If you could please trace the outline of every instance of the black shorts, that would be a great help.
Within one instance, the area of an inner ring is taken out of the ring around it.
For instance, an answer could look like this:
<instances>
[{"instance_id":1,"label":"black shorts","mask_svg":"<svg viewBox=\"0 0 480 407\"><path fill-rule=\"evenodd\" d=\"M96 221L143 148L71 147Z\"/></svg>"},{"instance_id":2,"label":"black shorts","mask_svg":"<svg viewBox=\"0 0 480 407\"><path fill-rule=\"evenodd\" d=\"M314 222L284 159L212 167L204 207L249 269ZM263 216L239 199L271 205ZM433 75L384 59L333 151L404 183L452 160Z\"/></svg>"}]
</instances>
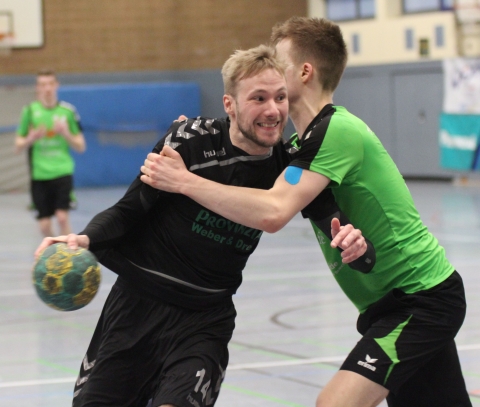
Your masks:
<instances>
[{"instance_id":1,"label":"black shorts","mask_svg":"<svg viewBox=\"0 0 480 407\"><path fill-rule=\"evenodd\" d=\"M179 407L213 406L218 396L228 362L228 345L234 329L236 313L234 305L206 310L196 311L172 305L131 289L124 280L118 278L106 302L89 347L82 363L79 376L74 389L73 407L97 407L101 406L132 407L143 407L153 398L153 406L172 404Z\"/></svg>"},{"instance_id":2,"label":"black shorts","mask_svg":"<svg viewBox=\"0 0 480 407\"><path fill-rule=\"evenodd\" d=\"M69 175L54 179L44 181L32 180L31 183L31 195L34 206L37 211L37 219L53 216L57 209L66 210L70 209L70 204L73 187L73 177Z\"/></svg>"},{"instance_id":3,"label":"black shorts","mask_svg":"<svg viewBox=\"0 0 480 407\"><path fill-rule=\"evenodd\" d=\"M465 318L466 306L464 288L460 275L456 272L440 284L430 289L412 294L406 294L396 288L370 307L364 314L360 315L357 324L357 329L363 336L342 365L341 369L355 372L387 388L390 392L387 399L389 407L423 407L428 406L443 407L456 407L471 406L462 373L454 339Z\"/></svg>"}]
</instances>

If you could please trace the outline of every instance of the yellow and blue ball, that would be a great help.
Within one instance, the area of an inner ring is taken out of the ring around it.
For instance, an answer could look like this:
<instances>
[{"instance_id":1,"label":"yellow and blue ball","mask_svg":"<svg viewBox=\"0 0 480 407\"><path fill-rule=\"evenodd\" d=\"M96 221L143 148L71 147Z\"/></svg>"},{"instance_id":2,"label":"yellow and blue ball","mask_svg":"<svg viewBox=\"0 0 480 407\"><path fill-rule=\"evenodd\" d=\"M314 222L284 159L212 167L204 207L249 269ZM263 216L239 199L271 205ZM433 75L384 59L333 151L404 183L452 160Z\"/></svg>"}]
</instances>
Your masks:
<instances>
[{"instance_id":1,"label":"yellow and blue ball","mask_svg":"<svg viewBox=\"0 0 480 407\"><path fill-rule=\"evenodd\" d=\"M63 311L71 311L80 309L92 301L98 290L101 280L101 270L96 258L91 252L83 248L73 250L63 243L56 243L46 248L38 258L33 268L33 283L37 293L41 300L49 306L55 309Z\"/></svg>"}]
</instances>

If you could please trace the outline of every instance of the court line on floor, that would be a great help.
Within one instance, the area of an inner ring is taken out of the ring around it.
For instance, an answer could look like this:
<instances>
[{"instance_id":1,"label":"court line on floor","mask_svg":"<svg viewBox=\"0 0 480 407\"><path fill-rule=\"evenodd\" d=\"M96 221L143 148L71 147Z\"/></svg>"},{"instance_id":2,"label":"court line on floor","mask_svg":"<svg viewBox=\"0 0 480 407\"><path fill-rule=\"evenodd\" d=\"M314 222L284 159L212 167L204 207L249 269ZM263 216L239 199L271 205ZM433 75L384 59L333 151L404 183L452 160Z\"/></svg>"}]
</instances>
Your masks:
<instances>
[{"instance_id":1,"label":"court line on floor","mask_svg":"<svg viewBox=\"0 0 480 407\"><path fill-rule=\"evenodd\" d=\"M295 366L311 364L324 363L341 362L345 359L346 355L341 356L323 357L303 359L280 361L264 362L237 364L230 365L227 370L229 371L255 369L275 367ZM13 381L11 382L0 382L0 388L22 387L70 383L74 383L76 379L75 377L70 377L66 378L58 378L38 380ZM470 345L463 345L457 346L458 351L471 350L480 350L480 344L472 344Z\"/></svg>"}]
</instances>

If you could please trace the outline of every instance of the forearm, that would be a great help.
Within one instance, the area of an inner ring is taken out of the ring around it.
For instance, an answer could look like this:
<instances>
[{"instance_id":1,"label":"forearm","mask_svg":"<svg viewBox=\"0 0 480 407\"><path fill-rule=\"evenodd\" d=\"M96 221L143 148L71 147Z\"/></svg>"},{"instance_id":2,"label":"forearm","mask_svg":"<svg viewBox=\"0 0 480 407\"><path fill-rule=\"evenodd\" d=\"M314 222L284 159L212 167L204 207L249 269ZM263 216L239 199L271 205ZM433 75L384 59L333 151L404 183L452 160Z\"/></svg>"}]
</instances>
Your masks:
<instances>
[{"instance_id":1,"label":"forearm","mask_svg":"<svg viewBox=\"0 0 480 407\"><path fill-rule=\"evenodd\" d=\"M31 146L35 140L35 139L30 131L29 134L25 137L24 137L17 135L15 139L15 149L16 153L19 153L23 151Z\"/></svg>"},{"instance_id":2,"label":"forearm","mask_svg":"<svg viewBox=\"0 0 480 407\"><path fill-rule=\"evenodd\" d=\"M207 208L226 218L243 225L272 233L280 229L288 222L289 218L283 216L281 201L276 195L273 190L264 190L251 188L231 186L217 183L198 176L190 172L186 172L183 179L177 186L178 192L187 196Z\"/></svg>"},{"instance_id":3,"label":"forearm","mask_svg":"<svg viewBox=\"0 0 480 407\"><path fill-rule=\"evenodd\" d=\"M84 137L82 133L79 133L75 135L73 135L70 133L65 133L67 134L63 134L63 136L71 148L77 152L82 153L86 150L86 145Z\"/></svg>"}]
</instances>

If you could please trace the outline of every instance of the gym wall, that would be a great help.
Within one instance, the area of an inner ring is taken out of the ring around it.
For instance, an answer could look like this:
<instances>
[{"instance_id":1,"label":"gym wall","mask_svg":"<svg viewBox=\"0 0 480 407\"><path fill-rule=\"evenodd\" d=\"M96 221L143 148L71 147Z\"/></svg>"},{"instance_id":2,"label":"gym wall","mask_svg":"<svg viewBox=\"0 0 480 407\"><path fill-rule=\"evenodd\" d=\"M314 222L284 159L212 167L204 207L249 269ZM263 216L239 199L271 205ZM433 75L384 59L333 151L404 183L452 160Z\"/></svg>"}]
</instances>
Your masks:
<instances>
[{"instance_id":1,"label":"gym wall","mask_svg":"<svg viewBox=\"0 0 480 407\"><path fill-rule=\"evenodd\" d=\"M268 41L272 26L277 22L282 21L293 15L307 15L307 0L244 0L240 1L216 0L82 0L69 1L44 0L43 7L44 31L44 47L36 49L14 49L9 57L1 59L0 74L31 74L43 67L50 67L61 73L74 72L104 72L166 70L185 70L219 68L234 50L240 48L245 49Z\"/></svg>"}]
</instances>

